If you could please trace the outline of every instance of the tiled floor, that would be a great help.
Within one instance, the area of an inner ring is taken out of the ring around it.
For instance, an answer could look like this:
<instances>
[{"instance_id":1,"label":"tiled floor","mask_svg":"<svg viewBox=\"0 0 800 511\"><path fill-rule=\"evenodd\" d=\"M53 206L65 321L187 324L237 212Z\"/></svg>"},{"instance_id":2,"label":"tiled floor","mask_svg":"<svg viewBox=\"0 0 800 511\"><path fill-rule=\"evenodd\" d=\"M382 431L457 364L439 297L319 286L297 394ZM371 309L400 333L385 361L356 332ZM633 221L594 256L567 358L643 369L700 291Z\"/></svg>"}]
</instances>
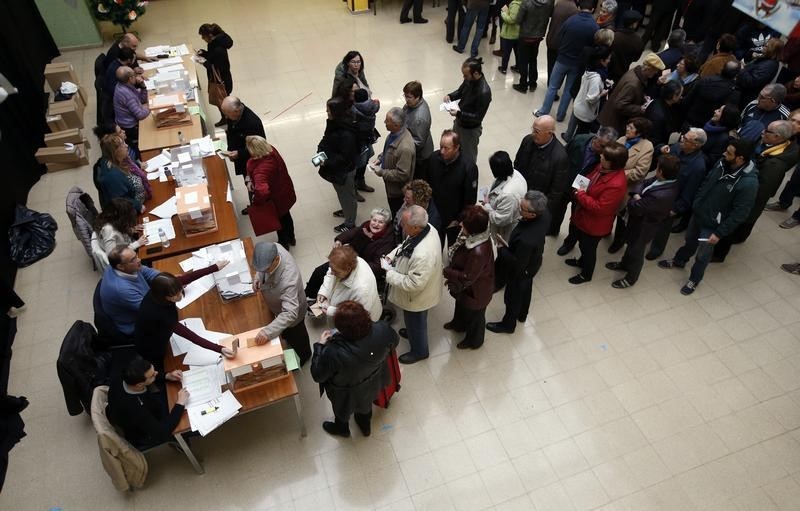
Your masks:
<instances>
[{"instance_id":1,"label":"tiled floor","mask_svg":"<svg viewBox=\"0 0 800 511\"><path fill-rule=\"evenodd\" d=\"M53 213L60 223L57 250L45 260L18 273L17 289L30 305L20 320L11 373L11 392L29 396L32 406L24 413L28 436L14 449L0 509L94 509L285 509L586 510L767 511L800 509L800 278L783 273L777 265L800 259L800 232L777 228L784 215L765 212L748 244L735 247L727 263L713 266L695 295L686 298L677 292L686 272L662 270L647 262L641 281L631 290L612 290L604 241L594 282L575 288L565 281L572 273L555 253L558 241L549 241L528 322L512 336L488 335L483 350L466 353L453 348L458 338L440 328L452 312L452 300L446 296L431 316L431 359L403 369L403 388L387 411L376 411L372 438L331 439L319 426L331 413L305 368L300 378L309 437L299 439L291 402L241 417L194 444L205 461L206 475L195 475L187 461L167 447L148 453L151 471L146 488L128 495L116 493L102 469L88 416L68 417L54 367L61 339L74 319L91 320L90 292L98 279L64 215L64 195L72 184L92 189L89 167L47 175L32 190L29 207ZM335 64L347 50L358 48L365 56L367 76L384 109L401 104L401 86L411 79L421 80L434 111L442 96L459 85L461 57L453 53L443 36L444 7L425 9L428 25L398 25L399 1L382 1L378 15L349 16L339 0L203 2L161 0L152 3L137 27L145 45L188 42L201 45L195 29L203 22L218 21L236 40L231 55L236 93L265 120L268 136L288 163L300 198L293 211L299 244L293 252L306 276L327 255L333 235L335 194L308 163L324 127L324 108ZM489 56L486 73L494 94L480 146L481 186L491 181L485 160L495 150L515 151L542 99L544 72L536 94L521 95L510 88L513 76L496 73L497 59ZM64 54L78 68L84 84L92 84L92 65L97 49ZM448 115L435 111L434 133L451 125ZM379 190L360 209L360 219L384 197ZM489 319L499 318L503 304L498 295L487 311ZM245 199L241 182L237 181L236 200ZM242 233L251 232L246 218L239 223ZM480 54L490 54L484 41Z\"/></svg>"}]
</instances>

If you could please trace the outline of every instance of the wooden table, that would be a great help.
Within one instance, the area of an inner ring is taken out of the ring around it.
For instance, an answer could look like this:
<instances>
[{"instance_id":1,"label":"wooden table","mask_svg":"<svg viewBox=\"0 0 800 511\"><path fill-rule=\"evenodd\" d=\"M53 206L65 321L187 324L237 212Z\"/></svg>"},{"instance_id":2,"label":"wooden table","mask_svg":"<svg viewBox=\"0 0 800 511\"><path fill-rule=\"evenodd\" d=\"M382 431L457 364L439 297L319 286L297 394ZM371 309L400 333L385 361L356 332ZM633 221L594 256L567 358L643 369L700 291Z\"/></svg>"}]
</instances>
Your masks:
<instances>
[{"instance_id":1,"label":"wooden table","mask_svg":"<svg viewBox=\"0 0 800 511\"><path fill-rule=\"evenodd\" d=\"M185 236L177 214L171 219L177 238L170 240L170 247L162 247L160 251L148 254L146 249L161 246L157 244L141 247L138 254L142 261L151 261L189 252L210 245L239 238L237 219L233 204L226 200L229 186L228 173L225 163L216 155L203 158L203 164L207 176L209 193L214 207L218 227L216 231L190 237ZM152 198L145 203L146 211L140 218L149 215L149 210L163 203L175 194L175 185L173 180L162 182L155 180L150 182L152 189ZM152 151L143 154L144 161L156 155L159 151ZM152 215L150 219L158 219Z\"/></svg>"},{"instance_id":2,"label":"wooden table","mask_svg":"<svg viewBox=\"0 0 800 511\"><path fill-rule=\"evenodd\" d=\"M273 317L260 293L225 303L215 288L179 311L179 318L201 317L209 330L221 332L238 333L261 327L272 321ZM307 436L298 389L293 372L290 371L284 376L266 384L247 389L232 391L236 398L242 404L239 414L254 411L293 397L302 437ZM198 473L203 473L204 469L186 443L181 434L190 430L188 415L185 411L174 432L174 437ZM156 261L153 265L155 269L176 274L183 272L178 264L186 256L174 256ZM183 355L174 357L170 348L164 360L165 372L180 369L185 370L189 368L182 363ZM170 410L175 403L180 384L173 382L167 382L167 394ZM248 261L252 259L254 245L251 238L246 238L243 242Z\"/></svg>"}]
</instances>

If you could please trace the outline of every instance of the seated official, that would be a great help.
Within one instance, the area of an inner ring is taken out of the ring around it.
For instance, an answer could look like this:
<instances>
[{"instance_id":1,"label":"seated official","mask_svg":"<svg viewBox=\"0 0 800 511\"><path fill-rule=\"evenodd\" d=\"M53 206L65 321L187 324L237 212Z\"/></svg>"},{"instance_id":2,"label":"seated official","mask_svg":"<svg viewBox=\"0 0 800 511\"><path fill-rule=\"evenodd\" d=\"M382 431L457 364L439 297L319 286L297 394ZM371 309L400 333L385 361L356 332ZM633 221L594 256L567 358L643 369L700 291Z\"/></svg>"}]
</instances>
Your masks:
<instances>
[{"instance_id":1,"label":"seated official","mask_svg":"<svg viewBox=\"0 0 800 511\"><path fill-rule=\"evenodd\" d=\"M126 245L134 251L147 244L148 238L143 234L141 225L137 225L137 214L131 203L121 198L115 198L106 204L101 213L95 219L94 228L100 247L107 256L117 245Z\"/></svg>"},{"instance_id":2,"label":"seated official","mask_svg":"<svg viewBox=\"0 0 800 511\"><path fill-rule=\"evenodd\" d=\"M317 303L329 315L333 315L339 303L346 301L354 301L362 305L368 312L372 321L377 321L381 317L382 307L378 294L376 279L369 265L357 255L354 249L348 246L340 246L333 249L329 256L329 269L319 290L317 297Z\"/></svg>"},{"instance_id":3,"label":"seated official","mask_svg":"<svg viewBox=\"0 0 800 511\"><path fill-rule=\"evenodd\" d=\"M129 157L129 147L123 138L116 135L105 135L101 141L102 158L98 161L96 181L102 208L111 200L120 196L131 203L138 213L144 213L145 209L144 202L152 198L152 192L146 174L136 162L136 160Z\"/></svg>"},{"instance_id":4,"label":"seated official","mask_svg":"<svg viewBox=\"0 0 800 511\"><path fill-rule=\"evenodd\" d=\"M174 408L169 411L164 381L181 382L182 372L177 370L164 374L159 373L150 362L136 355L119 374L114 376L108 394L107 417L112 424L122 430L124 437L136 447L143 450L171 440L173 432L180 420L189 398L189 392L184 389L179 390Z\"/></svg>"},{"instance_id":5,"label":"seated official","mask_svg":"<svg viewBox=\"0 0 800 511\"><path fill-rule=\"evenodd\" d=\"M353 248L359 257L363 259L370 267L377 281L382 281L386 273L380 266L380 259L396 246L394 235L391 228L391 214L387 208L374 208L371 213L369 221L365 222L358 228L351 229L336 236L334 240L333 248L347 245ZM306 285L305 291L306 297L316 297L329 268L329 263L325 262L314 270Z\"/></svg>"},{"instance_id":6,"label":"seated official","mask_svg":"<svg viewBox=\"0 0 800 511\"><path fill-rule=\"evenodd\" d=\"M163 363L170 337L174 333L203 348L220 353L227 358L234 358L237 353L233 350L219 345L201 337L178 321L178 310L176 305L185 295L181 279L169 273L159 273L150 283L150 289L141 302L135 332L135 341L136 351L144 358L151 361L158 370L163 371ZM229 262L223 260L210 267L211 272L222 270Z\"/></svg>"},{"instance_id":7,"label":"seated official","mask_svg":"<svg viewBox=\"0 0 800 511\"><path fill-rule=\"evenodd\" d=\"M114 89L112 101L115 121L125 132L127 136L127 143L136 151L137 159L141 159L138 147L139 139L139 122L150 115L150 110L148 104L148 95L142 75L137 75L131 67L124 66L117 68L116 75L118 83Z\"/></svg>"}]
</instances>

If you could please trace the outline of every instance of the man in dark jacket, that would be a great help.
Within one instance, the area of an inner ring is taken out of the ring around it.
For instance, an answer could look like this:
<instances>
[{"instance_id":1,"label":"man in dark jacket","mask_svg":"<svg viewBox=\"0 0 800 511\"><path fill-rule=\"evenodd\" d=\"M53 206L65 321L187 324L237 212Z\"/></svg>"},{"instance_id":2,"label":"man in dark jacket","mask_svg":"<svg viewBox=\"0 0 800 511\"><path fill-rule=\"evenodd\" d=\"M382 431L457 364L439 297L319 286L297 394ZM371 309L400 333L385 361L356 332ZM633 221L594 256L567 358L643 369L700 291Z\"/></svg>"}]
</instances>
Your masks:
<instances>
[{"instance_id":1,"label":"man in dark jacket","mask_svg":"<svg viewBox=\"0 0 800 511\"><path fill-rule=\"evenodd\" d=\"M679 190L677 179L680 167L680 161L677 156L666 154L659 157L655 177L640 181L636 186L627 205L628 221L628 244L621 261L610 262L606 264L606 268L616 271L626 271L626 276L611 283L613 288L621 289L633 286L638 279L643 266L645 247L653 239L664 220L670 217L671 208Z\"/></svg>"},{"instance_id":2,"label":"man in dark jacket","mask_svg":"<svg viewBox=\"0 0 800 511\"><path fill-rule=\"evenodd\" d=\"M787 120L790 112L782 103L786 95L786 87L781 84L769 84L762 89L757 98L749 103L742 112L740 127L738 131L740 138L751 141L755 143L769 124L776 120Z\"/></svg>"},{"instance_id":3,"label":"man in dark jacket","mask_svg":"<svg viewBox=\"0 0 800 511\"><path fill-rule=\"evenodd\" d=\"M644 92L648 82L664 69L664 64L656 55L651 53L646 56L642 64L626 72L615 86L599 114L597 120L601 125L613 127L624 134L626 124L629 119L639 116L643 113Z\"/></svg>"},{"instance_id":4,"label":"man in dark jacket","mask_svg":"<svg viewBox=\"0 0 800 511\"><path fill-rule=\"evenodd\" d=\"M671 32L667 41L667 48L656 54L665 65L665 69L675 69L679 61L683 58L686 41L686 32L682 29L676 29ZM647 39L647 33L643 38L646 45ZM650 45L654 49L661 46ZM648 28L652 25L648 24Z\"/></svg>"},{"instance_id":5,"label":"man in dark jacket","mask_svg":"<svg viewBox=\"0 0 800 511\"><path fill-rule=\"evenodd\" d=\"M546 36L547 58L547 75L549 80L558 55L558 49L560 41L558 35L564 22L574 14L578 13L578 8L576 0L556 0Z\"/></svg>"},{"instance_id":6,"label":"man in dark jacket","mask_svg":"<svg viewBox=\"0 0 800 511\"><path fill-rule=\"evenodd\" d=\"M537 87L538 74L537 67L537 61L539 46L546 33L548 22L553 13L554 7L554 0L524 0L519 8L516 21L520 28L516 52L517 64L520 75L520 82L511 86L519 92L526 93L529 88L533 92Z\"/></svg>"},{"instance_id":7,"label":"man in dark jacket","mask_svg":"<svg viewBox=\"0 0 800 511\"><path fill-rule=\"evenodd\" d=\"M429 183L433 192L432 199L440 215L442 227L438 234L443 245L446 237L448 246L454 242L459 232L459 216L465 207L476 203L477 197L478 171L476 164L463 151L458 133L452 130L445 130L440 139L440 149L432 154L429 165Z\"/></svg>"},{"instance_id":8,"label":"man in dark jacket","mask_svg":"<svg viewBox=\"0 0 800 511\"><path fill-rule=\"evenodd\" d=\"M735 81L740 69L740 65L736 60L725 63L720 75L713 75L705 78L701 78L682 101L684 109L687 113L686 120L689 126L703 126L711 117L715 109L727 104L738 105L740 100L740 92L737 87Z\"/></svg>"},{"instance_id":9,"label":"man in dark jacket","mask_svg":"<svg viewBox=\"0 0 800 511\"><path fill-rule=\"evenodd\" d=\"M196 52L200 58L197 61L205 67L207 72L208 83L216 82L218 77L223 83L227 95L231 95L233 90L233 82L228 52L233 47L233 39L216 24L203 24L200 28L199 32L202 38L207 44L207 50L200 49ZM214 125L218 127L224 126L227 122L224 116Z\"/></svg>"},{"instance_id":10,"label":"man in dark jacket","mask_svg":"<svg viewBox=\"0 0 800 511\"><path fill-rule=\"evenodd\" d=\"M674 155L679 159L680 167L677 179L678 194L667 217L658 228L646 257L649 260L657 259L664 251L671 232L681 232L687 228L690 219L695 196L706 175L708 164L702 149L707 140L706 132L699 128L690 128L680 139L678 143L657 148L657 152ZM676 218L678 222L673 228L673 222Z\"/></svg>"},{"instance_id":11,"label":"man in dark jacket","mask_svg":"<svg viewBox=\"0 0 800 511\"><path fill-rule=\"evenodd\" d=\"M622 25L619 29L615 30L614 38L611 48L612 58L608 68L608 78L612 80L616 83L629 68L631 64L639 59L644 49L644 43L637 32L641 23L642 15L634 10L629 10L622 13Z\"/></svg>"},{"instance_id":12,"label":"man in dark jacket","mask_svg":"<svg viewBox=\"0 0 800 511\"><path fill-rule=\"evenodd\" d=\"M246 176L246 164L250 156L245 143L245 137L253 135L257 135L266 138L265 130L260 119L253 111L243 104L239 98L234 96L228 96L223 101L221 109L229 123L226 128L227 146L226 155L233 161L236 175Z\"/></svg>"},{"instance_id":13,"label":"man in dark jacket","mask_svg":"<svg viewBox=\"0 0 800 511\"><path fill-rule=\"evenodd\" d=\"M102 87L102 114L105 123L114 123L115 117L113 102L115 88L118 82L116 75L117 70L122 66L126 66L131 67L136 60L135 51L128 47L121 47L117 53L118 57L112 61L106 69Z\"/></svg>"},{"instance_id":14,"label":"man in dark jacket","mask_svg":"<svg viewBox=\"0 0 800 511\"><path fill-rule=\"evenodd\" d=\"M681 3L681 0L661 0L652 2L652 6L649 18L650 20L642 38L644 44L650 42L650 48L656 51L661 47L662 42L666 37L669 32L673 19ZM682 34L685 40L685 32ZM668 44L672 48L672 44ZM673 69L669 65L668 68Z\"/></svg>"},{"instance_id":15,"label":"man in dark jacket","mask_svg":"<svg viewBox=\"0 0 800 511\"><path fill-rule=\"evenodd\" d=\"M800 147L791 139L793 134L792 124L788 121L772 121L762 135L760 143L753 158L758 174L758 191L753 205L748 217L729 235L721 239L715 247L712 262L723 262L732 245L742 243L747 240L770 198L776 194L787 172L797 164L800 154Z\"/></svg>"},{"instance_id":16,"label":"man in dark jacket","mask_svg":"<svg viewBox=\"0 0 800 511\"><path fill-rule=\"evenodd\" d=\"M491 90L482 72L482 58L471 57L463 62L461 69L464 80L457 90L444 97L444 103L460 100L457 109L451 110L450 114L454 117L453 130L460 136L461 150L472 162L477 162L478 146L482 130L482 121L492 100Z\"/></svg>"},{"instance_id":17,"label":"man in dark jacket","mask_svg":"<svg viewBox=\"0 0 800 511\"><path fill-rule=\"evenodd\" d=\"M554 135L556 122L549 114L534 119L532 127L532 133L523 138L514 160L514 166L526 179L529 190L536 190L546 194L552 218L552 213L561 209L571 185L569 166L569 159L564 148ZM550 226L548 234L557 236L560 224Z\"/></svg>"},{"instance_id":18,"label":"man in dark jacket","mask_svg":"<svg viewBox=\"0 0 800 511\"><path fill-rule=\"evenodd\" d=\"M751 142L739 139L731 141L722 158L710 171L699 189L693 204L693 216L686 231L684 244L676 253L673 259L662 260L657 264L662 268L684 268L689 259L695 254L695 262L692 266L689 279L680 290L683 295L691 295L703 278L705 270L712 257L714 247L722 238L731 234L748 216L753 206L758 188L758 176L751 158L754 149Z\"/></svg>"},{"instance_id":19,"label":"man in dark jacket","mask_svg":"<svg viewBox=\"0 0 800 511\"><path fill-rule=\"evenodd\" d=\"M652 127L650 139L654 145L664 144L668 142L669 137L671 133L680 129L681 125L681 112L678 104L681 98L683 88L680 82L676 80L671 80L662 85L659 91L659 97L653 100L645 110L644 117L652 122Z\"/></svg>"},{"instance_id":20,"label":"man in dark jacket","mask_svg":"<svg viewBox=\"0 0 800 511\"><path fill-rule=\"evenodd\" d=\"M514 333L517 321L525 322L529 311L532 292L532 281L542 265L542 255L545 243L545 237L551 223L546 196L540 192L531 190L519 202L520 219L507 241L497 237L498 254L495 263L496 289L499 290L505 284L504 300L506 311L501 321L486 323L486 329L496 333Z\"/></svg>"}]
</instances>

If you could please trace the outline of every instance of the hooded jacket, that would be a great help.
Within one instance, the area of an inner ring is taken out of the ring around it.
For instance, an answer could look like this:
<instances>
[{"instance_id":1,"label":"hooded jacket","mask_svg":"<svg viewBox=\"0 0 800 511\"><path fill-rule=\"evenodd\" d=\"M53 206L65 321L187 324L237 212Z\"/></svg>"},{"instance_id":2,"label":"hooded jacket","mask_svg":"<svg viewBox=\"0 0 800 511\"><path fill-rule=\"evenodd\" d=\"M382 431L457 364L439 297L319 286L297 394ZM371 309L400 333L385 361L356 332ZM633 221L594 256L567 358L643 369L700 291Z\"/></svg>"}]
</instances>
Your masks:
<instances>
[{"instance_id":1,"label":"hooded jacket","mask_svg":"<svg viewBox=\"0 0 800 511\"><path fill-rule=\"evenodd\" d=\"M208 43L206 51L199 54L207 60L203 64L207 71L207 75L209 82L214 80L212 67L216 70L225 86L229 95L233 89L233 84L228 53L233 45L233 39L226 33L223 32L216 36Z\"/></svg>"},{"instance_id":2,"label":"hooded jacket","mask_svg":"<svg viewBox=\"0 0 800 511\"><path fill-rule=\"evenodd\" d=\"M795 141L788 142L764 149L760 154L753 157L753 161L757 169L759 186L750 215L744 223L754 224L762 213L769 199L776 194L788 171L796 165L800 156L800 149Z\"/></svg>"},{"instance_id":3,"label":"hooded jacket","mask_svg":"<svg viewBox=\"0 0 800 511\"><path fill-rule=\"evenodd\" d=\"M693 206L694 218L700 228L705 229L711 229L717 237L722 238L731 234L742 223L746 220L753 206L758 188L758 173L753 162L748 162L736 172L726 174L727 164L722 158L708 173L695 198Z\"/></svg>"},{"instance_id":4,"label":"hooded jacket","mask_svg":"<svg viewBox=\"0 0 800 511\"><path fill-rule=\"evenodd\" d=\"M323 137L317 147L318 152L324 151L328 158L319 168L319 175L329 182L337 184L344 184L348 172L354 171L360 147L358 131L354 123L343 120L328 119Z\"/></svg>"},{"instance_id":5,"label":"hooded jacket","mask_svg":"<svg viewBox=\"0 0 800 511\"><path fill-rule=\"evenodd\" d=\"M554 0L524 0L520 6L516 18L516 22L519 26L519 38L544 38L547 31L548 23L553 13L554 7Z\"/></svg>"}]
</instances>

